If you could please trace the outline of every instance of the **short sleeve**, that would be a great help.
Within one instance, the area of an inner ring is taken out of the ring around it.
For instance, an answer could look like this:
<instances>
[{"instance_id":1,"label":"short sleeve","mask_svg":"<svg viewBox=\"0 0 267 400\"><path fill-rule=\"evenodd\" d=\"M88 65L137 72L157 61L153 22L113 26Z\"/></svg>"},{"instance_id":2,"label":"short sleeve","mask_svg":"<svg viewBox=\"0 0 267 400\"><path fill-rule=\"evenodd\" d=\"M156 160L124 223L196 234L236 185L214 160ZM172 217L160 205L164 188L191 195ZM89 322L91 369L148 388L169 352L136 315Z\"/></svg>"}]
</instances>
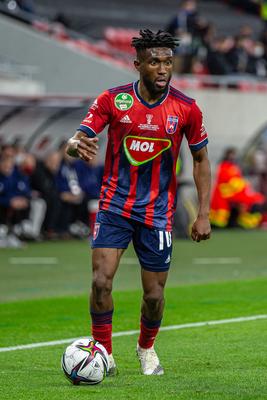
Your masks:
<instances>
[{"instance_id":1,"label":"short sleeve","mask_svg":"<svg viewBox=\"0 0 267 400\"><path fill-rule=\"evenodd\" d=\"M93 137L97 134L101 132L109 122L110 120L112 110L110 104L109 93L106 91L99 96L93 103L89 109L87 114L82 121L78 130L85 132L89 137Z\"/></svg>"},{"instance_id":2,"label":"short sleeve","mask_svg":"<svg viewBox=\"0 0 267 400\"><path fill-rule=\"evenodd\" d=\"M201 111L195 102L192 105L188 123L185 128L185 135L187 139L191 151L196 151L207 145L208 141L208 135L204 126L203 121L202 113Z\"/></svg>"}]
</instances>

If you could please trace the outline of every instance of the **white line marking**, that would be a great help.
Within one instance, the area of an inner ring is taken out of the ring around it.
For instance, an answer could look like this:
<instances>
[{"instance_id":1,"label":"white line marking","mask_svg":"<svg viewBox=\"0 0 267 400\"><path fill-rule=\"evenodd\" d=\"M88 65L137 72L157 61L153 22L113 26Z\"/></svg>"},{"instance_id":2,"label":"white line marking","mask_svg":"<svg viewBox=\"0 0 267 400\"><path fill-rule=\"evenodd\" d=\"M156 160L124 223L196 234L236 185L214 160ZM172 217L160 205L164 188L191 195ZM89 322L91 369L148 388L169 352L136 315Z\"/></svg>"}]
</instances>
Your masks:
<instances>
[{"instance_id":1,"label":"white line marking","mask_svg":"<svg viewBox=\"0 0 267 400\"><path fill-rule=\"evenodd\" d=\"M42 264L47 265L56 264L58 263L58 259L55 257L12 257L10 258L9 259L9 264L16 265L40 265Z\"/></svg>"},{"instance_id":2,"label":"white line marking","mask_svg":"<svg viewBox=\"0 0 267 400\"><path fill-rule=\"evenodd\" d=\"M240 264L242 263L242 259L239 257L219 257L217 258L195 258L191 261L193 261L193 264Z\"/></svg>"},{"instance_id":3,"label":"white line marking","mask_svg":"<svg viewBox=\"0 0 267 400\"><path fill-rule=\"evenodd\" d=\"M231 318L227 319L199 322L188 323L184 324L161 327L160 330L161 331L177 330L189 328L203 327L217 325L234 323L250 321L267 319L267 314L263 315L258 315L245 317ZM67 339L44 342L35 343L10 347L0 347L0 352L5 352L43 347L59 345L73 342L80 338L71 338ZM139 333L139 330L132 330L128 331L113 333L112 337L117 337L134 335Z\"/></svg>"}]
</instances>

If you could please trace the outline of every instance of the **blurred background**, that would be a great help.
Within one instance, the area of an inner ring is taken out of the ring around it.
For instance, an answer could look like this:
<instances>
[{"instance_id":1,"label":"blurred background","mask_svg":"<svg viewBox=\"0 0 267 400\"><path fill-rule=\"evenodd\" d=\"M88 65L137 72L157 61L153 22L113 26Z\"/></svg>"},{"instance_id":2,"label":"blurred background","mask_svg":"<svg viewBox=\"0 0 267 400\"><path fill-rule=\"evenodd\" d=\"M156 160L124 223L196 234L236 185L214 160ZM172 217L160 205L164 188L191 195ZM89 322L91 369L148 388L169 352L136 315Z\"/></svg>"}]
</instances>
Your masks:
<instances>
[{"instance_id":1,"label":"blurred background","mask_svg":"<svg viewBox=\"0 0 267 400\"><path fill-rule=\"evenodd\" d=\"M134 53L130 45L131 39L140 29L165 30L180 38L180 46L176 52L172 84L179 90L196 99L203 112L205 125L210 137L208 149L212 167L213 185L211 207L211 221L214 228L267 229L267 219L267 0L137 0L130 2L119 0L64 0L0 0L0 247L21 248L26 241L56 240L87 237L91 233L97 208L102 176L106 141L105 132L100 135L100 152L98 158L89 164L67 157L64 153L66 140L72 136L96 96L106 89L136 80L137 76L133 68ZM185 142L177 166L178 192L178 205L173 232L179 238L188 238L189 228L196 214L196 196L192 179L192 161Z\"/></svg>"}]
</instances>

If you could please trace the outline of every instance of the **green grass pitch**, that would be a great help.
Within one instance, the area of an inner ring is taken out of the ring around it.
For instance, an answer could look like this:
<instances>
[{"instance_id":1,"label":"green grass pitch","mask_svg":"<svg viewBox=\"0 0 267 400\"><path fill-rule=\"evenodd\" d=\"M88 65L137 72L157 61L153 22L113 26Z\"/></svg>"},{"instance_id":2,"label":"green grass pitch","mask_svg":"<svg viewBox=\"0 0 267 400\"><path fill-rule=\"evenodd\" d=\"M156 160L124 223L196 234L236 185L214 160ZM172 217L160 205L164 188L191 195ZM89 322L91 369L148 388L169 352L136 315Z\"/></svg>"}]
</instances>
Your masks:
<instances>
[{"instance_id":1,"label":"green grass pitch","mask_svg":"<svg viewBox=\"0 0 267 400\"><path fill-rule=\"evenodd\" d=\"M4 347L87 336L90 332L87 295L91 280L90 265L90 250L87 242L74 241L32 244L21 250L1 250L0 254L0 399L36 400L85 399L187 399L221 399L226 400L247 399L267 399L267 319L166 331L159 332L156 347L166 374L158 377L146 377L141 375L135 353L137 335L114 337L113 342L114 355L119 369L119 375L114 378L106 378L100 385L76 387L71 385L65 378L60 368L60 360L66 344L5 352L1 352ZM210 241L197 244L189 241L175 241L172 266L166 291L166 304L163 326L267 314L267 232L215 231ZM139 268L132 248L128 248L123 258L114 286L115 311L114 316L114 333L138 329L141 293L140 286Z\"/></svg>"}]
</instances>

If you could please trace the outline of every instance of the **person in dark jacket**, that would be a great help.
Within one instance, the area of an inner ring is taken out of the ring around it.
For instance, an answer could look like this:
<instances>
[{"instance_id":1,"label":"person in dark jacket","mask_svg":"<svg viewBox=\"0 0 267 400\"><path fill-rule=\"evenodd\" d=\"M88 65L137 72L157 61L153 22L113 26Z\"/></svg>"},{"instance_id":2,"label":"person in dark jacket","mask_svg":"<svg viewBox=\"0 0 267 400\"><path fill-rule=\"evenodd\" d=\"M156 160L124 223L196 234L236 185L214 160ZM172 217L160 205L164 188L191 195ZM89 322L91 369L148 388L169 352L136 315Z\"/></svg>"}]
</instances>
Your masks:
<instances>
[{"instance_id":1,"label":"person in dark jacket","mask_svg":"<svg viewBox=\"0 0 267 400\"><path fill-rule=\"evenodd\" d=\"M11 157L1 157L0 160L0 224L13 225L19 223L23 220L28 218L30 207L31 190L27 176L23 175L15 165L14 159Z\"/></svg>"},{"instance_id":2,"label":"person in dark jacket","mask_svg":"<svg viewBox=\"0 0 267 400\"><path fill-rule=\"evenodd\" d=\"M57 191L58 189L61 204L60 209L60 228L63 235L69 233L76 236L76 231L79 226L88 226L88 221L87 200L84 192L80 184L77 172L75 166L75 162L72 158L65 154L62 159L56 179ZM79 233L78 236L82 236Z\"/></svg>"},{"instance_id":3,"label":"person in dark jacket","mask_svg":"<svg viewBox=\"0 0 267 400\"><path fill-rule=\"evenodd\" d=\"M98 210L98 205L103 175L104 173L104 165L100 164L97 158L95 160L91 160L88 164L81 160L75 160L74 164L82 190L84 191L87 202L88 213L89 219L90 231L93 232L93 228Z\"/></svg>"},{"instance_id":4,"label":"person in dark jacket","mask_svg":"<svg viewBox=\"0 0 267 400\"><path fill-rule=\"evenodd\" d=\"M61 203L57 185L57 175L59 170L61 159L61 154L57 151L53 151L42 161L36 161L31 173L30 178L32 188L39 196L45 200L46 204L46 212L43 224L43 231L45 238L50 239L56 238L61 230L60 211Z\"/></svg>"}]
</instances>

